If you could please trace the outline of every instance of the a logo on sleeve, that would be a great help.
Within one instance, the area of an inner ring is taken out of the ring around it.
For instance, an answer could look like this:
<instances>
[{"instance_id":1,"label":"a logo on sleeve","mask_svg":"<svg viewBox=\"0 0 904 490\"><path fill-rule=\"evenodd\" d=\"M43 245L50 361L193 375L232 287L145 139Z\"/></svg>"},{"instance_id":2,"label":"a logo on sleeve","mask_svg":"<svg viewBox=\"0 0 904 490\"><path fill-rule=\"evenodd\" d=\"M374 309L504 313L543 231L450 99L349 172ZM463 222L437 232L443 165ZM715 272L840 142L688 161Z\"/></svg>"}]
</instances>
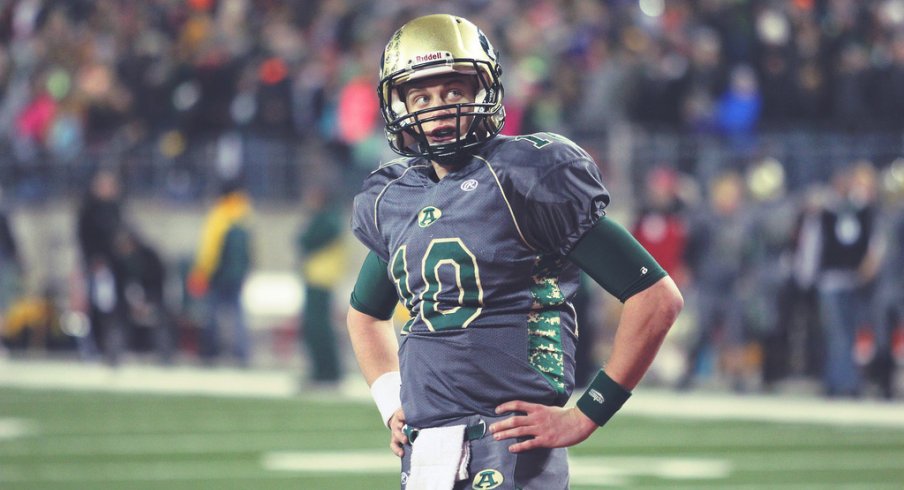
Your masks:
<instances>
[{"instance_id":1,"label":"a logo on sleeve","mask_svg":"<svg viewBox=\"0 0 904 490\"><path fill-rule=\"evenodd\" d=\"M605 209L608 204L608 198L604 196L596 196L592 201L590 208L590 217L593 222L600 218L605 214Z\"/></svg>"},{"instance_id":2,"label":"a logo on sleeve","mask_svg":"<svg viewBox=\"0 0 904 490\"><path fill-rule=\"evenodd\" d=\"M482 490L488 490L498 488L504 481L503 475L498 471L494 469L484 469L477 473L473 480L472 487L473 489Z\"/></svg>"},{"instance_id":3,"label":"a logo on sleeve","mask_svg":"<svg viewBox=\"0 0 904 490\"><path fill-rule=\"evenodd\" d=\"M441 210L435 207L431 206L427 206L421 210L418 214L418 224L420 227L425 228L431 225L439 219L442 215Z\"/></svg>"},{"instance_id":4,"label":"a logo on sleeve","mask_svg":"<svg viewBox=\"0 0 904 490\"><path fill-rule=\"evenodd\" d=\"M475 190L478 186L478 181L474 179L469 179L461 184L460 187L462 191L469 192Z\"/></svg>"}]
</instances>

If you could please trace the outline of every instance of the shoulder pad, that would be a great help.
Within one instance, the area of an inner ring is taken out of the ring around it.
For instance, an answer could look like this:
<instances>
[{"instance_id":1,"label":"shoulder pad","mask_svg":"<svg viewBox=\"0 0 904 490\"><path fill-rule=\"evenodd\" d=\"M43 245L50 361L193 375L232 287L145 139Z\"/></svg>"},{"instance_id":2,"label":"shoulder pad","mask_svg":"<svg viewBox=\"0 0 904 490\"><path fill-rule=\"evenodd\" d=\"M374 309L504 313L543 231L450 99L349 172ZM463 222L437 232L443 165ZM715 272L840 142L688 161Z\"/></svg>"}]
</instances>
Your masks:
<instances>
[{"instance_id":1,"label":"shoulder pad","mask_svg":"<svg viewBox=\"0 0 904 490\"><path fill-rule=\"evenodd\" d=\"M541 132L532 134L510 137L497 137L499 144L494 146L488 158L503 165L511 163L520 166L527 166L541 168L548 168L556 165L579 160L592 160L591 156L583 149L566 137L553 133Z\"/></svg>"},{"instance_id":2,"label":"shoulder pad","mask_svg":"<svg viewBox=\"0 0 904 490\"><path fill-rule=\"evenodd\" d=\"M363 181L361 191L365 192L369 189L375 187L381 188L390 182L402 176L406 170L415 165L419 159L413 158L403 157L382 164L376 169L371 172Z\"/></svg>"}]
</instances>

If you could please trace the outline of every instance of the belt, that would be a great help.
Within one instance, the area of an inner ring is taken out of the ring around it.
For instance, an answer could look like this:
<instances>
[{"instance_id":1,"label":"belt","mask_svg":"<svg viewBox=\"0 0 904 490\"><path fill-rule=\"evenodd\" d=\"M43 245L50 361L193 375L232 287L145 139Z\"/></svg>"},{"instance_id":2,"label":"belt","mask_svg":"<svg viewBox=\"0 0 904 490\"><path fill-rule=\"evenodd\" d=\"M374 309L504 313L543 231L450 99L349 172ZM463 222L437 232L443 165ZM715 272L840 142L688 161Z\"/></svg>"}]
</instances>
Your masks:
<instances>
[{"instance_id":1,"label":"belt","mask_svg":"<svg viewBox=\"0 0 904 490\"><path fill-rule=\"evenodd\" d=\"M486 434L487 428L485 421L481 419L478 423L466 427L464 433L465 441L471 441L481 439ZM410 444L413 444L421 429L411 427L407 424L403 426L402 430L408 438Z\"/></svg>"}]
</instances>

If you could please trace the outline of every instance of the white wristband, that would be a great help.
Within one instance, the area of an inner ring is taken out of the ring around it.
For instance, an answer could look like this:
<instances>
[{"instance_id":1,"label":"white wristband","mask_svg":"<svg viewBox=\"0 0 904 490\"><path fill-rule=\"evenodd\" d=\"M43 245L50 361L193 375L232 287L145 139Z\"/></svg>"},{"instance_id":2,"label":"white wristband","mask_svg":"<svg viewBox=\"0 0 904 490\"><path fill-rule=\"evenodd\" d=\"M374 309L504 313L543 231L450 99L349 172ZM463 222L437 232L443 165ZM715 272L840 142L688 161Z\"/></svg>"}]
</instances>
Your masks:
<instances>
[{"instance_id":1,"label":"white wristband","mask_svg":"<svg viewBox=\"0 0 904 490\"><path fill-rule=\"evenodd\" d=\"M399 371L391 371L385 373L377 378L372 384L370 388L371 394L376 404L382 419L385 426L389 427L389 421L394 413L401 407L400 395L401 379Z\"/></svg>"}]
</instances>

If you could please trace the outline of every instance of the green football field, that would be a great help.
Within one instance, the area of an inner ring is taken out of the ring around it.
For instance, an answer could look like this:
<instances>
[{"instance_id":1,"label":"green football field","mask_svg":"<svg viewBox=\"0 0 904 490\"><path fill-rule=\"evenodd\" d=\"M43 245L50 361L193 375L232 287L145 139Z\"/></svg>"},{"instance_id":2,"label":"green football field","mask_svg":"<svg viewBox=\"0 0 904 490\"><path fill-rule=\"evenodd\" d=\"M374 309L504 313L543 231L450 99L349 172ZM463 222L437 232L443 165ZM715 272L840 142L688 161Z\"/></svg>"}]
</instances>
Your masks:
<instances>
[{"instance_id":1,"label":"green football field","mask_svg":"<svg viewBox=\"0 0 904 490\"><path fill-rule=\"evenodd\" d=\"M397 459L386 449L387 438L367 400L340 400L335 397L252 397L117 393L91 391L0 387L0 490L73 489L256 490L283 489L398 489ZM837 424L783 423L656 417L622 414L586 442L571 450L572 489L629 488L708 489L904 489L904 429Z\"/></svg>"}]
</instances>

